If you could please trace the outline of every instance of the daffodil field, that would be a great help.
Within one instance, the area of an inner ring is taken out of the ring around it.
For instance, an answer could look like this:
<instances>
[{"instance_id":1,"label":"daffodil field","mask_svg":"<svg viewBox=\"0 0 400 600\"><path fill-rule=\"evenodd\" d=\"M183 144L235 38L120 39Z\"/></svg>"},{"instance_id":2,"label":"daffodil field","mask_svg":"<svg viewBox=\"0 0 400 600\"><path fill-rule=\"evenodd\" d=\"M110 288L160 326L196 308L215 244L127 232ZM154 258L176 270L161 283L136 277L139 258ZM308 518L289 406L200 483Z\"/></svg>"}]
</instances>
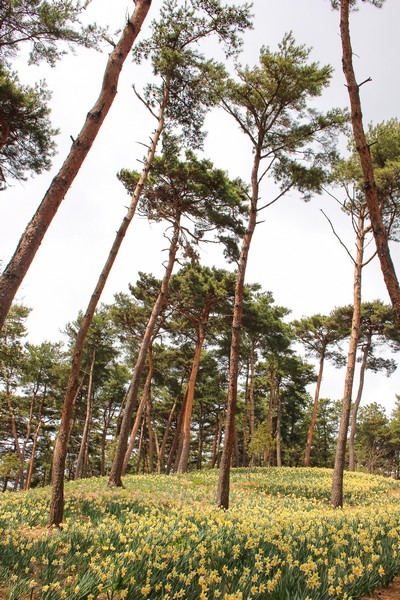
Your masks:
<instances>
[{"instance_id":1,"label":"daffodil field","mask_svg":"<svg viewBox=\"0 0 400 600\"><path fill-rule=\"evenodd\" d=\"M361 474L345 473L345 508L333 510L329 506L331 471L325 469L261 468L252 470L240 469L232 471L231 508L227 511L217 510L214 505L217 475L215 471L202 471L182 476L134 476L125 478L126 489L107 489L105 479L81 480L67 484L65 522L61 530L47 528L49 489L0 494L0 598L18 600L26 599L115 600L126 599L243 600L257 599L292 600L354 600L389 582L400 570L400 507L399 484L389 479Z\"/></svg>"}]
</instances>

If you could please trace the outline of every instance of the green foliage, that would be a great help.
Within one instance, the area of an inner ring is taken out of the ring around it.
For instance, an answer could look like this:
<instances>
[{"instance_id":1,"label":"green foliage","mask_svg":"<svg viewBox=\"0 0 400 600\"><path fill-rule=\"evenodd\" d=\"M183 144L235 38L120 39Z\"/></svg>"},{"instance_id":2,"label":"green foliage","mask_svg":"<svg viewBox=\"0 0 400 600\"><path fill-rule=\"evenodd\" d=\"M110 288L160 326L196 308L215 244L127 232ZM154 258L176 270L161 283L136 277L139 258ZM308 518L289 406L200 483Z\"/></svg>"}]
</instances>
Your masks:
<instances>
[{"instance_id":1,"label":"green foliage","mask_svg":"<svg viewBox=\"0 0 400 600\"><path fill-rule=\"evenodd\" d=\"M207 240L207 234L211 235L217 240L225 243L225 255L232 259L236 258L238 251L235 243L243 232L242 216L245 211L245 200L248 192L245 185L240 179L230 180L226 172L215 168L211 161L197 158L193 151L186 151L184 161L179 158L179 139L165 135L163 142L163 154L154 158L149 175L144 186L138 211L152 221L158 222L163 220L171 224L178 223L185 218L186 222L181 225L181 235L180 244L188 258L197 259L191 246ZM129 194L135 189L139 176L137 172L122 170L118 175L119 180L123 183ZM227 239L230 243L226 244Z\"/></svg>"},{"instance_id":2,"label":"green foliage","mask_svg":"<svg viewBox=\"0 0 400 600\"><path fill-rule=\"evenodd\" d=\"M21 84L16 73L12 70L12 62L17 56L24 45L30 46L29 62L36 64L43 59L54 67L56 61L66 52L65 48L80 45L87 47L96 47L102 31L94 25L83 27L78 19L87 3L69 0L4 0L0 5L0 189L5 188L9 180L25 180L28 174L38 174L49 168L55 147L53 138L57 131L50 126L48 102L50 95L43 81L32 87Z\"/></svg>"},{"instance_id":3,"label":"green foliage","mask_svg":"<svg viewBox=\"0 0 400 600\"><path fill-rule=\"evenodd\" d=\"M235 119L243 132L247 135L260 158L269 162L261 177L270 172L279 184L282 193L293 187L298 189L307 200L313 192L319 192L323 183L327 177L326 168L332 161L336 154L334 141L338 131L344 127L348 118L346 112L336 109L324 114L318 112L312 106L312 99L320 95L328 85L333 70L328 66L320 67L318 63L308 61L310 50L304 46L295 44L294 36L290 33L285 35L276 52L264 47L260 51L259 65L252 68L246 67L237 67L237 79L232 79L226 74L224 80L216 79L215 83L216 93L220 95L223 106Z\"/></svg>"},{"instance_id":4,"label":"green foliage","mask_svg":"<svg viewBox=\"0 0 400 600\"><path fill-rule=\"evenodd\" d=\"M139 63L146 59L150 59L157 83L147 84L142 98L150 110L161 104L167 94L168 100L166 108L167 128L178 128L183 134L182 142L188 147L201 148L204 140L203 124L206 112L217 100L209 86L208 79L220 69L215 61L207 59L199 49L206 39L214 37L223 45L228 56L237 53L242 43L240 35L250 26L250 7L247 3L240 6L222 5L219 0L192 0L182 3L178 0L165 0L161 6L159 19L151 23L151 37L138 43L133 50L134 60Z\"/></svg>"},{"instance_id":5,"label":"green foliage","mask_svg":"<svg viewBox=\"0 0 400 600\"><path fill-rule=\"evenodd\" d=\"M358 462L363 467L370 473L378 473L387 471L387 460L390 449L389 442L390 431L388 425L388 419L385 413L385 408L376 403L372 403L360 408L359 412L355 446Z\"/></svg>"},{"instance_id":6,"label":"green foliage","mask_svg":"<svg viewBox=\"0 0 400 600\"><path fill-rule=\"evenodd\" d=\"M387 230L390 239L397 241L399 236L400 196L400 122L396 119L389 120L375 125L370 124L366 133L367 140L370 145L370 150L378 196L383 222ZM343 203L343 209L350 214L358 214L360 207L364 206L366 202L364 190L364 181L358 152L355 146L353 138L349 140L350 158L338 160L335 166L332 176L333 182L341 184L346 191L346 199Z\"/></svg>"},{"instance_id":7,"label":"green foliage","mask_svg":"<svg viewBox=\"0 0 400 600\"><path fill-rule=\"evenodd\" d=\"M333 310L330 315L322 315L318 314L298 320L292 321L292 325L296 338L299 339L304 346L307 356L314 356L319 359L322 357L332 361L337 366L343 366L344 362L343 354L338 348L339 343L350 335L350 324L346 318L343 318L343 311Z\"/></svg>"},{"instance_id":8,"label":"green foliage","mask_svg":"<svg viewBox=\"0 0 400 600\"><path fill-rule=\"evenodd\" d=\"M74 0L4 0L0 5L0 63L6 64L11 59L15 57L23 44L30 44L30 50L29 59L30 63L37 63L43 59L53 65L66 52L59 47L64 41L67 46L80 45L87 47L95 47L102 31L94 25L82 27L79 17L90 1L82 2Z\"/></svg>"},{"instance_id":9,"label":"green foliage","mask_svg":"<svg viewBox=\"0 0 400 600\"><path fill-rule=\"evenodd\" d=\"M275 442L271 431L268 423L263 421L257 428L255 432L250 441L248 451L251 457L263 456L265 454L271 453L275 447Z\"/></svg>"},{"instance_id":10,"label":"green foliage","mask_svg":"<svg viewBox=\"0 0 400 600\"><path fill-rule=\"evenodd\" d=\"M7 452L0 457L0 478L5 479L14 478L16 475L20 465L18 455L14 452Z\"/></svg>"},{"instance_id":11,"label":"green foliage","mask_svg":"<svg viewBox=\"0 0 400 600\"><path fill-rule=\"evenodd\" d=\"M382 7L385 1L386 0L362 0L363 2L367 2L378 8ZM358 10L358 0L349 0L349 4L350 8L354 10ZM339 9L340 5L340 0L330 0L333 9Z\"/></svg>"},{"instance_id":12,"label":"green foliage","mask_svg":"<svg viewBox=\"0 0 400 600\"><path fill-rule=\"evenodd\" d=\"M17 76L0 66L0 189L5 187L6 183L9 179L24 180L29 172L38 174L50 167L52 157L55 151L55 145L52 138L58 132L51 125L49 118L50 111L47 105L50 96L44 83L31 87L20 84Z\"/></svg>"}]
</instances>

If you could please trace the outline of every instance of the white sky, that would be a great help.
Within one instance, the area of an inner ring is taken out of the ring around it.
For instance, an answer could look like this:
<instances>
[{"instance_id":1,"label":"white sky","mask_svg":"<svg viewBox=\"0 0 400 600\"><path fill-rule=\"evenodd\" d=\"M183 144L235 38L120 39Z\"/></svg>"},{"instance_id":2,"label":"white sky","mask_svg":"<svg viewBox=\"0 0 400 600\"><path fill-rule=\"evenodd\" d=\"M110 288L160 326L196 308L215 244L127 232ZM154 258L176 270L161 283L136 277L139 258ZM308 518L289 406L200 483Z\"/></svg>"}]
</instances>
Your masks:
<instances>
[{"instance_id":1,"label":"white sky","mask_svg":"<svg viewBox=\"0 0 400 600\"><path fill-rule=\"evenodd\" d=\"M132 92L131 83L139 86L147 81L143 70L128 59L121 76L118 95L89 155L57 214L19 291L18 299L34 309L29 319L30 339L35 342L60 339L60 330L77 315L78 309L85 309L129 200L115 173L122 168L137 168L144 153L140 142L147 142L154 126ZM330 312L334 307L352 303L352 265L319 209L324 209L341 235L353 245L347 219L328 196L321 196L306 204L293 192L266 211L253 239L247 276L247 282L260 282L264 290L273 292L276 303L292 309L292 318ZM109 49L105 43L104 54L84 50L66 57L53 69L43 65L28 68L20 61L20 77L26 84L45 78L52 92L52 124L61 130L57 138L58 152L51 171L20 184L16 183L0 196L0 260L7 263L26 225L34 213L50 183L69 151L72 136L76 136L98 95ZM242 63L256 64L262 44L275 49L285 33L291 30L297 42L313 47L312 59L335 67L332 84L318 103L319 108L326 110L334 106L349 106L342 72L338 13L331 10L329 0L254 0L255 28L246 34ZM400 85L398 24L400 20L400 0L387 0L381 10L360 2L362 10L352 15L351 26L355 68L359 82L372 77L372 82L361 87L365 124L400 116L399 95ZM102 298L104 302L112 301L114 292L127 290L128 283L136 281L138 270L162 275L162 250L165 246L160 230L138 217L133 221ZM251 165L247 141L221 110L207 118L208 136L204 155L233 177L239 176L249 182ZM133 6L132 0L110 0L93 0L86 12L86 19L109 25L110 31L121 28ZM390 377L367 374L363 402L376 401L391 408L400 389L400 370ZM374 262L364 270L363 300L388 300L378 263ZM344 372L328 369L320 391L323 397L340 398L343 391ZM202 257L207 263L222 266L221 253L207 248ZM156 17L161 0L153 0L149 18ZM271 186L266 182L262 190L262 200L268 201ZM400 251L393 248L394 261L399 271Z\"/></svg>"}]
</instances>

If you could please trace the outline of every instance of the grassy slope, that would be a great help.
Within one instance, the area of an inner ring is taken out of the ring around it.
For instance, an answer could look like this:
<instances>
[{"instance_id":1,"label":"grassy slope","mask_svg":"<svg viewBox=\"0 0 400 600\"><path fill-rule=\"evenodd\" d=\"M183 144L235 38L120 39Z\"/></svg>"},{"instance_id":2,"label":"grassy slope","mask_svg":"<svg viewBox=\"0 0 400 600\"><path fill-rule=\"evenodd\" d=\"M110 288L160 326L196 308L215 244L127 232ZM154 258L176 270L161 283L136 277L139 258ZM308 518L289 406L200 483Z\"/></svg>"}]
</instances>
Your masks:
<instances>
[{"instance_id":1,"label":"grassy slope","mask_svg":"<svg viewBox=\"0 0 400 600\"><path fill-rule=\"evenodd\" d=\"M220 598L229 600L269 598L279 600L356 599L391 580L400 570L400 510L399 485L391 480L359 474L345 474L345 510L332 510L329 506L331 471L323 469L272 469L233 470L231 508L227 513L214 508L217 472L195 472L186 476L135 476L126 478L126 490L107 490L105 480L95 479L77 481L67 485L66 517L63 529L48 531L46 525L50 490L34 490L28 493L0 495L0 578L3 597L8 600L30 598L85 600L154 599L214 600Z\"/></svg>"}]
</instances>

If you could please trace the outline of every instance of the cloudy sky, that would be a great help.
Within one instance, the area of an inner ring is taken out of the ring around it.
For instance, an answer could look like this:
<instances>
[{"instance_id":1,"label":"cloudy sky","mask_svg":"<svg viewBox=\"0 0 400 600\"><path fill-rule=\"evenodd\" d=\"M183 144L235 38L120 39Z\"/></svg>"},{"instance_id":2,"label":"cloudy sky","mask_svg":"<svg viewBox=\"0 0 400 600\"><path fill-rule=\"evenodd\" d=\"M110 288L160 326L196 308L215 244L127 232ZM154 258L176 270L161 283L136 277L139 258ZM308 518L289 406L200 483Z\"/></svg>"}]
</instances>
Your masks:
<instances>
[{"instance_id":1,"label":"cloudy sky","mask_svg":"<svg viewBox=\"0 0 400 600\"><path fill-rule=\"evenodd\" d=\"M60 339L60 330L87 304L129 199L115 175L122 167L137 168L154 125L132 92L132 83L139 87L148 81L148 71L128 60L123 70L116 100L88 157L56 216L17 297L33 309L29 320L30 336L33 342ZM263 213L251 250L247 281L261 283L264 290L271 290L277 303L291 309L293 318L329 312L335 307L352 302L352 263L334 236L320 209L325 211L350 248L354 243L348 219L327 194L306 204L293 192ZM70 136L76 137L98 95L109 49L105 42L103 54L85 50L66 56L53 70L45 65L29 68L22 57L18 64L21 80L29 84L45 78L52 93L52 124L61 130L57 140L58 152L51 171L20 184L15 183L0 195L0 260L7 263L22 233L67 154L71 144ZM261 45L275 49L286 32L292 31L297 42L312 47L311 59L334 67L331 86L318 101L318 108L325 110L335 106L349 106L342 70L338 13L331 10L329 0L254 0L254 30L247 33L240 62L252 66L257 62ZM391 118L399 118L400 4L398 0L387 0L381 10L362 2L360 12L352 14L351 25L355 69L359 82L371 77L373 81L361 87L365 123L378 123ZM161 275L165 244L160 227L150 227L144 219L135 216L102 298L104 302L112 301L114 292L127 290L128 282L136 281L138 270ZM205 156L234 177L239 176L249 182L251 158L247 142L235 125L220 110L208 116ZM134 8L130 0L107 0L92 0L84 18L108 25L111 32L123 27L126 17ZM400 387L400 369L390 378L368 374L365 386L365 402L377 401L391 408ZM388 299L378 265L376 260L364 270L363 300ZM321 391L322 396L337 398L342 396L344 372L327 370ZM202 259L208 264L223 265L220 251L205 249ZM264 182L261 199L267 203L273 192L270 183ZM153 0L150 18L156 17L161 0ZM393 257L397 266L400 262L400 249L393 247Z\"/></svg>"}]
</instances>

